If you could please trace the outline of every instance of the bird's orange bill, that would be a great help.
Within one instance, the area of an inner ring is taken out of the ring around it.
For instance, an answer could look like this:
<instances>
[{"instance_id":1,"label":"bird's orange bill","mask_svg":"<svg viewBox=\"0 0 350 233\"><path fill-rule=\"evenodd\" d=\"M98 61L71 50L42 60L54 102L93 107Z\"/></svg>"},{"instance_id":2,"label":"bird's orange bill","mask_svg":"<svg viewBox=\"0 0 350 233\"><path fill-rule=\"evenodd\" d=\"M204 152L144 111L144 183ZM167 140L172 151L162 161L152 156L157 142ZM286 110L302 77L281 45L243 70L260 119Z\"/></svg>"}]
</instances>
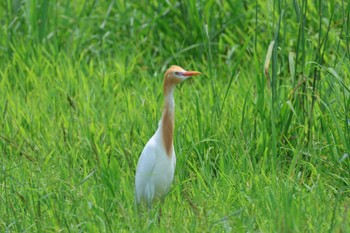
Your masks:
<instances>
[{"instance_id":1,"label":"bird's orange bill","mask_svg":"<svg viewBox=\"0 0 350 233\"><path fill-rule=\"evenodd\" d=\"M182 73L182 76L186 76L187 77L199 75L201 74L201 72L195 71L186 71Z\"/></svg>"}]
</instances>

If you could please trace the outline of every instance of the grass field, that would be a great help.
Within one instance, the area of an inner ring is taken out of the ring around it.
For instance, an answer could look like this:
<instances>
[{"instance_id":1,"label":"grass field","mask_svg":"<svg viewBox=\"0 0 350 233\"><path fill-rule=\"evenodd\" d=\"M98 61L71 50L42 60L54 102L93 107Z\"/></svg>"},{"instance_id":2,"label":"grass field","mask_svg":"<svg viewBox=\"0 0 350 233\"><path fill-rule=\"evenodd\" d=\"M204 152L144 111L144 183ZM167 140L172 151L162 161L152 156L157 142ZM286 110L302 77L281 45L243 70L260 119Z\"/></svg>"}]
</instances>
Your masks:
<instances>
[{"instance_id":1,"label":"grass field","mask_svg":"<svg viewBox=\"0 0 350 233\"><path fill-rule=\"evenodd\" d=\"M252 1L168 1L87 1L5 0L0 5L0 232L317 232L350 232L350 2L345 0L329 1L286 0ZM162 87L163 73L172 64L204 73L180 85L175 91L176 117L174 144L177 156L177 165L174 183L165 201L162 221L157 224L157 203L148 217L137 215L134 202L134 177L137 160L145 144L157 128L163 105Z\"/></svg>"}]
</instances>

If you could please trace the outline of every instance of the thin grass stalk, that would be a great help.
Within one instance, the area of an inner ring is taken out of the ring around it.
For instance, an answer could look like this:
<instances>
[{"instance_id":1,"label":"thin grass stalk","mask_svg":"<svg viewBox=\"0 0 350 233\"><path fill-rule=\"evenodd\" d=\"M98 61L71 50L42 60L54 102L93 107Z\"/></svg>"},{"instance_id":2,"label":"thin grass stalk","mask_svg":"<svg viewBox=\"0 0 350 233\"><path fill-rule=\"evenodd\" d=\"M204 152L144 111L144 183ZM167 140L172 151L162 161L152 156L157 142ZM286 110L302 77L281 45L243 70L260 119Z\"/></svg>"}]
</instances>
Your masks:
<instances>
[{"instance_id":1,"label":"thin grass stalk","mask_svg":"<svg viewBox=\"0 0 350 233\"><path fill-rule=\"evenodd\" d=\"M324 54L325 54L327 46L326 47L327 43L328 37L330 31L331 23L333 19L334 13L334 9L331 13L331 15L329 21L329 22L325 36L325 37L321 44L321 47L323 47L323 51L321 56L320 58L320 62L323 63ZM340 34L341 36L341 33Z\"/></svg>"},{"instance_id":2,"label":"thin grass stalk","mask_svg":"<svg viewBox=\"0 0 350 233\"><path fill-rule=\"evenodd\" d=\"M307 136L307 141L310 146L310 140L312 128L313 120L313 112L315 99L316 93L316 83L317 81L320 77L320 70L317 65L316 67L315 65L314 72L312 83L311 99L311 103L309 112L308 117ZM315 60L320 66L321 60L320 58L321 54L321 47L322 27L322 0L319 0L319 7L318 11L319 15L319 20L318 37L318 41L317 52Z\"/></svg>"},{"instance_id":3,"label":"thin grass stalk","mask_svg":"<svg viewBox=\"0 0 350 233\"><path fill-rule=\"evenodd\" d=\"M299 26L298 29L297 41L295 53L295 58L296 62L294 62L293 56L290 52L289 59L289 60L291 75L293 89L295 89L298 82L297 75L297 68L298 70L300 47L304 48L304 44L303 40L304 36L303 31L304 18L304 14L299 13L301 12L300 8L299 3L297 0L293 0L295 13L296 13L297 22ZM292 110L290 110L286 126L285 125L284 134L288 135L289 128L291 124L292 120L294 114ZM303 62L299 65L301 65L301 74L303 71L304 64ZM301 54L302 58L302 62L304 58L303 48ZM294 99L296 96L296 92L294 92ZM304 0L302 6L303 9L304 4Z\"/></svg>"},{"instance_id":4,"label":"thin grass stalk","mask_svg":"<svg viewBox=\"0 0 350 233\"><path fill-rule=\"evenodd\" d=\"M10 28L11 21L13 20L13 14L12 16L13 8L13 4L12 6L13 1L9 0L7 0L6 3L6 11L7 9L6 16L7 16L6 19L5 23L6 27L5 27L7 38L6 42L7 48L7 54L9 58L12 54L12 50L11 45L13 38L13 34L14 34L12 25Z\"/></svg>"},{"instance_id":5,"label":"thin grass stalk","mask_svg":"<svg viewBox=\"0 0 350 233\"><path fill-rule=\"evenodd\" d=\"M40 20L38 23L40 24L38 33L39 41L42 42L47 39L47 34L48 26L50 22L49 15L49 3L50 1L43 0L41 3L40 10Z\"/></svg>"},{"instance_id":6,"label":"thin grass stalk","mask_svg":"<svg viewBox=\"0 0 350 233\"><path fill-rule=\"evenodd\" d=\"M205 45L208 61L209 77L211 81L211 88L213 95L214 99L214 103L213 107L217 115L218 116L219 116L219 112L217 107L218 96L216 90L215 91L214 80L211 78L213 77L212 60L211 42L211 38L210 38L208 22L205 22L204 29L204 37Z\"/></svg>"},{"instance_id":7,"label":"thin grass stalk","mask_svg":"<svg viewBox=\"0 0 350 233\"><path fill-rule=\"evenodd\" d=\"M350 3L348 0L347 13L345 26L346 28L346 37L345 35L346 41L346 48L349 61L350 59L350 41L349 43L350 39L349 31L350 23ZM345 8L344 4L344 0L343 1L343 8Z\"/></svg>"},{"instance_id":8,"label":"thin grass stalk","mask_svg":"<svg viewBox=\"0 0 350 233\"><path fill-rule=\"evenodd\" d=\"M272 53L272 65L271 86L272 93L271 104L271 130L272 136L271 134L272 139L271 143L272 151L272 156L274 161L273 170L273 172L275 168L275 164L277 156L277 139L276 120L276 116L279 115L279 111L277 107L277 76L278 54L278 48L280 37L279 38L280 28L281 22L284 15L284 10L281 11L279 17L277 26L274 37L274 47Z\"/></svg>"},{"instance_id":9,"label":"thin grass stalk","mask_svg":"<svg viewBox=\"0 0 350 233\"><path fill-rule=\"evenodd\" d=\"M295 70L295 74L296 76L298 65L299 49L300 47L302 31L302 27L301 27L303 19L302 14L300 14L300 9L299 4L297 0L294 0L294 6L297 16L297 18L299 26L297 41L296 50L296 60L294 70ZM295 88L296 84L296 79L294 76L293 83L293 88Z\"/></svg>"},{"instance_id":10,"label":"thin grass stalk","mask_svg":"<svg viewBox=\"0 0 350 233\"><path fill-rule=\"evenodd\" d=\"M257 54L257 50L258 34L258 0L256 0L255 3L255 28L254 43L254 53Z\"/></svg>"},{"instance_id":11,"label":"thin grass stalk","mask_svg":"<svg viewBox=\"0 0 350 233\"><path fill-rule=\"evenodd\" d=\"M301 10L299 4L297 0L294 0L294 6L297 16L298 23L299 25L297 42L296 49L296 56L295 69L294 67L295 72L295 76L296 76L297 76L298 70L298 66L300 66L300 72L298 73L302 74L297 79L296 77L293 80L293 87L294 89L299 82L300 82L303 77L305 61L305 32L306 12L306 2L308 1L304 0L302 1ZM301 59L298 58L301 56ZM299 103L302 104L302 102Z\"/></svg>"},{"instance_id":12,"label":"thin grass stalk","mask_svg":"<svg viewBox=\"0 0 350 233\"><path fill-rule=\"evenodd\" d=\"M301 48L301 62L300 64L301 68L299 73L301 74L298 79L295 79L299 82L294 87L300 83L301 85L301 91L302 93L306 93L306 83L302 84L305 76L304 71L306 54L305 50L306 44L306 39L305 32L307 13L307 0L303 0L301 8L302 13L301 16L300 22L298 39L297 46L297 50L295 68L296 73L298 71L297 67L299 63L299 51ZM304 103L307 99L306 95L302 96L299 95L297 99L300 101L295 103L299 105L299 110L304 110L303 113L303 119L307 118L307 113L304 109Z\"/></svg>"},{"instance_id":13,"label":"thin grass stalk","mask_svg":"<svg viewBox=\"0 0 350 233\"><path fill-rule=\"evenodd\" d=\"M305 50L305 40L306 42L305 35L306 18L307 6L307 0L303 0L301 6L301 10L299 4L297 0L295 0L294 3L295 13L296 11L299 26L298 31L298 36L296 48L295 65L295 69L294 67L296 77L293 82L293 89L297 88L298 85L302 85L302 92L305 93L306 88L306 84L303 84L304 75L305 59L306 55ZM299 91L295 91L294 93L295 103L297 108L298 105L300 110L304 109L303 108L303 105L306 97L298 95ZM307 117L305 112L304 111L303 117ZM298 70L299 65L300 66L300 70L298 72ZM299 73L301 75L296 75ZM292 112L289 114L293 114Z\"/></svg>"},{"instance_id":14,"label":"thin grass stalk","mask_svg":"<svg viewBox=\"0 0 350 233\"><path fill-rule=\"evenodd\" d=\"M345 27L345 23L344 23L346 19L344 12L344 8L342 12L343 17L343 21L342 26L340 32L340 38L344 37L343 36L344 31ZM339 54L339 48L340 50L342 40L339 40L337 44L336 50L336 54ZM336 68L336 66L338 63L339 56L336 56L336 57L333 64L333 68ZM342 2L342 7L343 5L343 0Z\"/></svg>"}]
</instances>

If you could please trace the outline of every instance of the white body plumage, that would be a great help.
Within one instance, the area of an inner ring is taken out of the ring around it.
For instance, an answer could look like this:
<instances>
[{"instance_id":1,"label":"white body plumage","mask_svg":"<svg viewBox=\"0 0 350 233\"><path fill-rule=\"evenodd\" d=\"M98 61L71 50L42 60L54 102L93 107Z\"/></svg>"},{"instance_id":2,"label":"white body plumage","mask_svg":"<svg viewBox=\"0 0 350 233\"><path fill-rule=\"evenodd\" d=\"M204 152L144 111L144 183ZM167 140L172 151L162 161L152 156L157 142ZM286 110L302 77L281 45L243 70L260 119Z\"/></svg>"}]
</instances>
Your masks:
<instances>
[{"instance_id":1,"label":"white body plumage","mask_svg":"<svg viewBox=\"0 0 350 233\"><path fill-rule=\"evenodd\" d=\"M167 155L165 147L163 146L162 137L162 126L160 121L159 126L157 131L147 143L141 154L141 155L138 161L135 179L135 184L136 200L138 204L143 200L149 203L155 198L162 198L168 191L170 187L174 177L176 162L176 158L174 148L172 151L171 157Z\"/></svg>"}]
</instances>

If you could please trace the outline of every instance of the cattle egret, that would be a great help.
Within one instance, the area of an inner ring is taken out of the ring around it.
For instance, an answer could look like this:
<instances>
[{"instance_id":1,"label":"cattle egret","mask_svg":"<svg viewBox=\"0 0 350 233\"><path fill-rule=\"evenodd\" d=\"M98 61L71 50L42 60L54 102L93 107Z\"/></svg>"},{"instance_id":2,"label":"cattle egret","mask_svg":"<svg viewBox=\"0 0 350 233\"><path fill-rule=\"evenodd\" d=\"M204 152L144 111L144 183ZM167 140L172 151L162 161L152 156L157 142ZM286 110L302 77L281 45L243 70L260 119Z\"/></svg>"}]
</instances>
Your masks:
<instances>
[{"instance_id":1,"label":"cattle egret","mask_svg":"<svg viewBox=\"0 0 350 233\"><path fill-rule=\"evenodd\" d=\"M170 187L174 177L176 162L176 158L173 144L174 122L174 116L175 106L173 94L175 86L189 77L201 74L199 71L187 71L180 67L173 65L166 72L164 76L163 93L164 91L164 108L161 119L158 125L158 129L145 146L139 158L136 170L135 181L135 199L137 204L144 200L150 208L152 202L155 198L162 200L168 191Z\"/></svg>"}]
</instances>

